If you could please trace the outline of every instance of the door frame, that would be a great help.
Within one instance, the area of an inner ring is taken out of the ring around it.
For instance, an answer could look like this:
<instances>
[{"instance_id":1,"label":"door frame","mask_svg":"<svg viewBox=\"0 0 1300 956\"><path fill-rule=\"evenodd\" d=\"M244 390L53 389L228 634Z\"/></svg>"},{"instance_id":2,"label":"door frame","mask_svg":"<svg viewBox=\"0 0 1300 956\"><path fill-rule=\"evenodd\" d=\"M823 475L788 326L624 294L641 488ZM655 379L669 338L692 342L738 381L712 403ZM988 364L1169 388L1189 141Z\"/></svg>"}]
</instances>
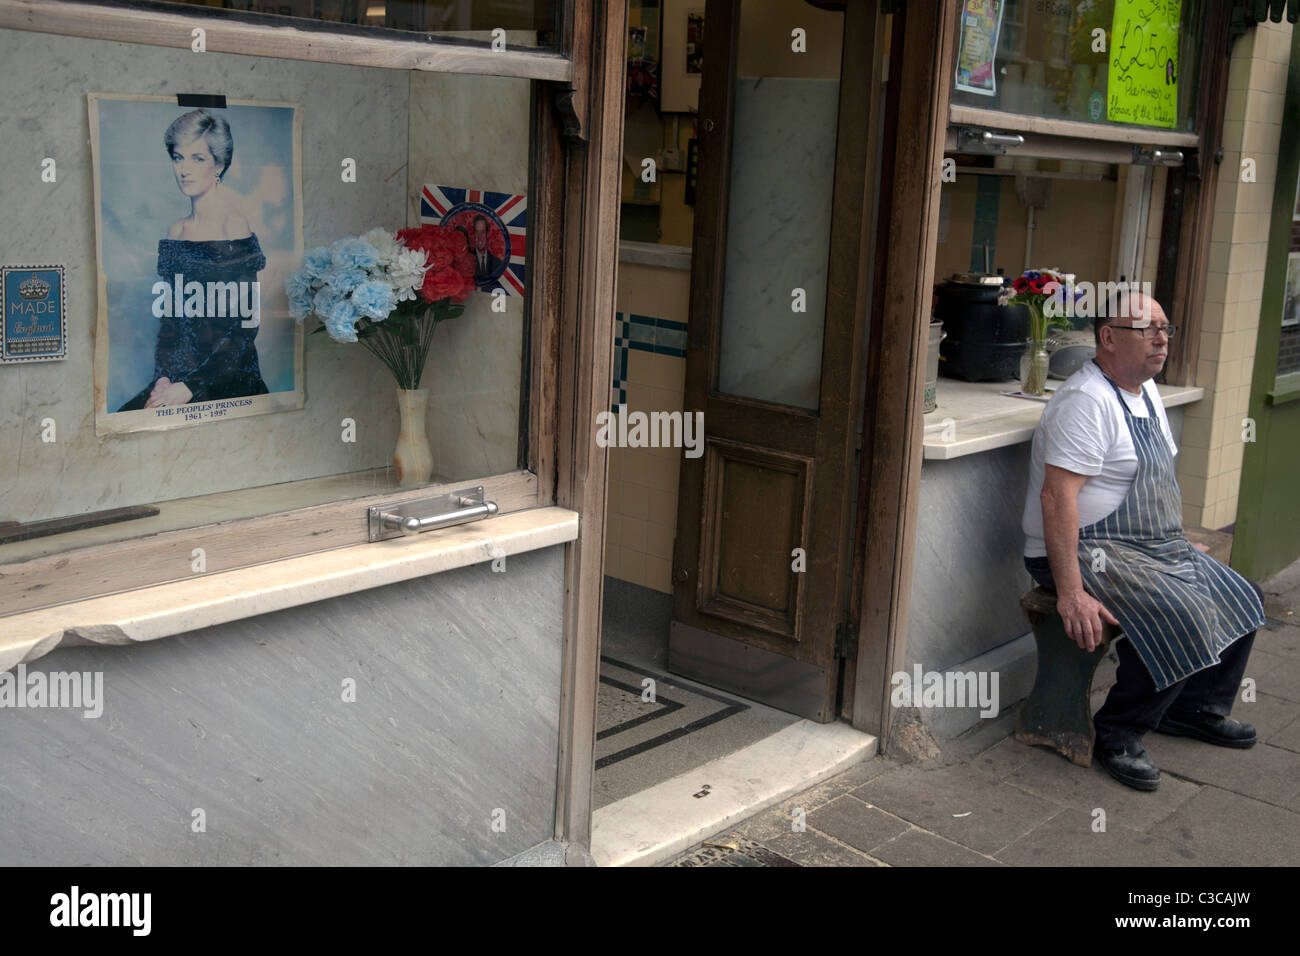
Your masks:
<instances>
[{"instance_id":1,"label":"door frame","mask_svg":"<svg viewBox=\"0 0 1300 956\"><path fill-rule=\"evenodd\" d=\"M854 571L852 611L857 624L857 653L846 665L843 713L855 728L877 735L881 751L887 746L895 711L890 700L890 676L905 663L922 460L924 379L937 243L941 173L961 0L932 0L904 3L894 0L886 5L893 14L888 105L886 109L878 223L873 252L876 278L872 298Z\"/></svg>"}]
</instances>

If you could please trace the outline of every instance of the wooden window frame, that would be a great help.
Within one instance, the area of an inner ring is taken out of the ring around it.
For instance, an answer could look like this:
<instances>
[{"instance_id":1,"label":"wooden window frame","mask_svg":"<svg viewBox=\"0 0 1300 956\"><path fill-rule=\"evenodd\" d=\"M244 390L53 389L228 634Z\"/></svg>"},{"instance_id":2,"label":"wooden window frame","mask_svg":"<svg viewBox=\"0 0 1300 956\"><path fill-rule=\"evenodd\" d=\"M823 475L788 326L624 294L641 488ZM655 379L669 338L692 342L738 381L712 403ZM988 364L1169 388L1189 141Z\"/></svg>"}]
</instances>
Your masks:
<instances>
[{"instance_id":1,"label":"wooden window frame","mask_svg":"<svg viewBox=\"0 0 1300 956\"><path fill-rule=\"evenodd\" d=\"M557 442L564 342L561 337L564 257L579 255L580 243L566 226L562 198L572 175L565 164L569 150L560 127L578 144L586 121L584 62L559 53L519 50L496 52L437 41L394 40L247 21L266 19L258 14L215 20L200 7L165 12L83 2L35 3L28 0L0 0L0 28L190 49L194 25L205 26L207 51L407 70L520 77L533 80L530 112L530 297L524 320L524 357L521 370L520 458L516 470L175 530L0 564L0 621L8 615L192 578L190 553L201 543L205 553L206 575L368 542L367 508L394 505L478 484L503 513L557 504L558 460L572 452ZM593 0L568 0L562 4L559 33L562 51L575 49L573 7L587 7Z\"/></svg>"}]
</instances>

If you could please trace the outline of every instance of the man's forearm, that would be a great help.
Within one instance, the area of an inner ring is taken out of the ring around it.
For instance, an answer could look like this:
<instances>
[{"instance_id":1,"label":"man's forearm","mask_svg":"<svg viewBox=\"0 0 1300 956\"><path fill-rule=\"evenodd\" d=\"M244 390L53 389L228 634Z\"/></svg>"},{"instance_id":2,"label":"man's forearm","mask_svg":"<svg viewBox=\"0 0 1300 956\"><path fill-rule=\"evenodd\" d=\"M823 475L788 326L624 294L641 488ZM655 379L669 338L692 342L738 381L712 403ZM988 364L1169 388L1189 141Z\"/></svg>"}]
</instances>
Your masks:
<instances>
[{"instance_id":1,"label":"man's forearm","mask_svg":"<svg viewBox=\"0 0 1300 956\"><path fill-rule=\"evenodd\" d=\"M1083 589L1078 557L1078 524L1077 501L1073 498L1066 500L1051 496L1043 496L1042 501L1046 547L1053 578L1059 596L1070 596L1080 593Z\"/></svg>"}]
</instances>

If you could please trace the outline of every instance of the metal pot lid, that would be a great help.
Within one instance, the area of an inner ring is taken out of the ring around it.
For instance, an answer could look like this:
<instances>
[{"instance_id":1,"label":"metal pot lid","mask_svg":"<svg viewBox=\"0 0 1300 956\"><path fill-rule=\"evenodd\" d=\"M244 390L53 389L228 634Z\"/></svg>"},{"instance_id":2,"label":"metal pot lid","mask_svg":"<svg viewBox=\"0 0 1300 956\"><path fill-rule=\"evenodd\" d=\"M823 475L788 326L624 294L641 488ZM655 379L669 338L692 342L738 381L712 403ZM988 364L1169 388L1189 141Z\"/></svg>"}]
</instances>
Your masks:
<instances>
[{"instance_id":1,"label":"metal pot lid","mask_svg":"<svg viewBox=\"0 0 1300 956\"><path fill-rule=\"evenodd\" d=\"M976 272L966 272L952 275L947 281L954 284L986 286L1001 286L1006 282L1005 277L1001 275L993 275Z\"/></svg>"}]
</instances>

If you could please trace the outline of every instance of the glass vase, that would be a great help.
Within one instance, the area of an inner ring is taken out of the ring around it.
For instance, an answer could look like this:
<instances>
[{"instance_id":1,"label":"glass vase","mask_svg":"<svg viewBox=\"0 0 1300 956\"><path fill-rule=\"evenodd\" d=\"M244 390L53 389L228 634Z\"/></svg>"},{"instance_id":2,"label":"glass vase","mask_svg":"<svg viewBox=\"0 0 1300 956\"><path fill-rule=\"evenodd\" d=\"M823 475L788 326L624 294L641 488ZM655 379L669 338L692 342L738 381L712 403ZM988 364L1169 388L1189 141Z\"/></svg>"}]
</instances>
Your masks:
<instances>
[{"instance_id":1,"label":"glass vase","mask_svg":"<svg viewBox=\"0 0 1300 956\"><path fill-rule=\"evenodd\" d=\"M1050 358L1045 341L1028 340L1025 358L1022 362L1022 393L1031 396L1041 396L1045 394Z\"/></svg>"}]
</instances>

